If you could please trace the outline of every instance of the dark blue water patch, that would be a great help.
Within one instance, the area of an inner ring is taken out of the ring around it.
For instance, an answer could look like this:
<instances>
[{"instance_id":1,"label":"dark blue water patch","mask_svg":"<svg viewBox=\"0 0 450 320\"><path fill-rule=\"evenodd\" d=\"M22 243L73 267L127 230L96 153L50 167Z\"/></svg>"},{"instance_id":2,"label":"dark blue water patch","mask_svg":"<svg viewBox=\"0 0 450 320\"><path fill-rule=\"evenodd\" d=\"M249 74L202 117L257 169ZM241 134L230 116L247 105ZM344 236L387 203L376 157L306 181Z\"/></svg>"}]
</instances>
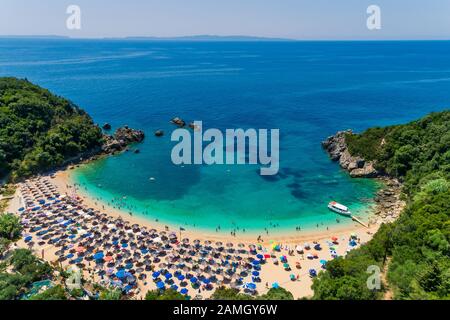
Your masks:
<instances>
[{"instance_id":1,"label":"dark blue water patch","mask_svg":"<svg viewBox=\"0 0 450 320\"><path fill-rule=\"evenodd\" d=\"M307 193L303 191L299 188L294 188L296 189L291 190L291 192L290 192L292 196L299 200L304 200L308 198L308 193Z\"/></svg>"},{"instance_id":2,"label":"dark blue water patch","mask_svg":"<svg viewBox=\"0 0 450 320\"><path fill-rule=\"evenodd\" d=\"M297 169L290 167L286 167L288 168L282 168L281 171L285 176L290 177L299 178L303 177L304 173L303 174L302 170Z\"/></svg>"},{"instance_id":3,"label":"dark blue water patch","mask_svg":"<svg viewBox=\"0 0 450 320\"><path fill-rule=\"evenodd\" d=\"M286 186L290 188L293 189L299 189L301 185L299 183L295 182L293 183L291 183Z\"/></svg>"},{"instance_id":4,"label":"dark blue water patch","mask_svg":"<svg viewBox=\"0 0 450 320\"><path fill-rule=\"evenodd\" d=\"M280 180L281 178L279 174L275 175L261 175L261 174L259 169L255 171L257 175L259 175L264 181L269 182L276 182Z\"/></svg>"},{"instance_id":5,"label":"dark blue water patch","mask_svg":"<svg viewBox=\"0 0 450 320\"><path fill-rule=\"evenodd\" d=\"M262 179L269 182L274 182L287 179L292 178L296 179L301 178L305 175L302 171L303 170L296 169L289 167L285 168L280 168L277 174L268 176L266 175L261 175L259 170L256 170L256 173L261 176Z\"/></svg>"}]
</instances>

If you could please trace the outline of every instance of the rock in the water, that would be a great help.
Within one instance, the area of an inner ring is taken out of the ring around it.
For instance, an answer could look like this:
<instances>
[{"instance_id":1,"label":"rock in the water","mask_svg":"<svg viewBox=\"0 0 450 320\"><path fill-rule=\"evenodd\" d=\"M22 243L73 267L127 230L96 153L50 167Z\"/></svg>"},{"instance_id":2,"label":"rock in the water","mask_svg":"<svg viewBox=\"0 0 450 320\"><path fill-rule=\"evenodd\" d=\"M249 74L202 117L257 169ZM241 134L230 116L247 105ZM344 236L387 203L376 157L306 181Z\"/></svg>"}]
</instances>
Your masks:
<instances>
[{"instance_id":1,"label":"rock in the water","mask_svg":"<svg viewBox=\"0 0 450 320\"><path fill-rule=\"evenodd\" d=\"M105 135L104 138L105 141L102 147L103 152L111 154L122 151L126 150L129 144L142 142L144 140L145 136L144 132L140 130L136 130L132 129L127 126L123 126L115 131L114 135Z\"/></svg>"},{"instance_id":2,"label":"rock in the water","mask_svg":"<svg viewBox=\"0 0 450 320\"><path fill-rule=\"evenodd\" d=\"M333 161L338 161L341 167L349 172L352 177L364 177L371 178L379 176L379 172L375 168L373 162L369 161L357 156L352 156L349 151L345 139L347 134L353 134L351 129L346 131L339 131L335 135L328 138L324 141L322 143L323 148L328 152L330 156Z\"/></svg>"},{"instance_id":3,"label":"rock in the water","mask_svg":"<svg viewBox=\"0 0 450 320\"><path fill-rule=\"evenodd\" d=\"M185 121L178 117L176 117L172 119L171 122L172 123L180 127L184 127L186 125Z\"/></svg>"},{"instance_id":4,"label":"rock in the water","mask_svg":"<svg viewBox=\"0 0 450 320\"><path fill-rule=\"evenodd\" d=\"M195 130L197 130L201 128L193 122L190 122L189 124L189 128Z\"/></svg>"},{"instance_id":5,"label":"rock in the water","mask_svg":"<svg viewBox=\"0 0 450 320\"><path fill-rule=\"evenodd\" d=\"M140 150L139 149L135 149L134 152L135 154L139 154L140 152Z\"/></svg>"},{"instance_id":6,"label":"rock in the water","mask_svg":"<svg viewBox=\"0 0 450 320\"><path fill-rule=\"evenodd\" d=\"M140 130L136 130L132 129L127 126L124 126L124 127L117 129L114 135L114 138L120 141L124 141L127 144L138 142L142 142L144 140L145 136L144 132Z\"/></svg>"},{"instance_id":7,"label":"rock in the water","mask_svg":"<svg viewBox=\"0 0 450 320\"><path fill-rule=\"evenodd\" d=\"M161 130L157 130L155 133L155 136L158 137L162 137L164 134L165 133Z\"/></svg>"},{"instance_id":8,"label":"rock in the water","mask_svg":"<svg viewBox=\"0 0 450 320\"><path fill-rule=\"evenodd\" d=\"M111 130L112 127L111 126L109 123L105 123L102 128L105 130Z\"/></svg>"}]
</instances>

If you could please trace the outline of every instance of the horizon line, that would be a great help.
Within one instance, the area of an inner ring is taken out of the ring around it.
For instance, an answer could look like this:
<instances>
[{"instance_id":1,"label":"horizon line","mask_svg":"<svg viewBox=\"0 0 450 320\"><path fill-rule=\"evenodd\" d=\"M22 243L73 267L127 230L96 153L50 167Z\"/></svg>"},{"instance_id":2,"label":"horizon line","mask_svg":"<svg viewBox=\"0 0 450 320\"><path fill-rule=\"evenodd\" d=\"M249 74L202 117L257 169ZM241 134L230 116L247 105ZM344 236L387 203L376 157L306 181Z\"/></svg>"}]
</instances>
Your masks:
<instances>
[{"instance_id":1,"label":"horizon line","mask_svg":"<svg viewBox=\"0 0 450 320\"><path fill-rule=\"evenodd\" d=\"M0 38L31 38L48 39L87 40L129 40L152 41L192 41L219 41L223 40L228 41L233 41L272 42L294 42L335 41L343 41L341 42L350 41L372 42L383 41L450 41L450 37L422 38L379 38L375 39L363 38L326 38L306 39L262 36L242 35L192 35L170 36L141 36L137 35L129 36L114 36L74 37L66 35L58 35L45 34L41 35L0 35Z\"/></svg>"}]
</instances>

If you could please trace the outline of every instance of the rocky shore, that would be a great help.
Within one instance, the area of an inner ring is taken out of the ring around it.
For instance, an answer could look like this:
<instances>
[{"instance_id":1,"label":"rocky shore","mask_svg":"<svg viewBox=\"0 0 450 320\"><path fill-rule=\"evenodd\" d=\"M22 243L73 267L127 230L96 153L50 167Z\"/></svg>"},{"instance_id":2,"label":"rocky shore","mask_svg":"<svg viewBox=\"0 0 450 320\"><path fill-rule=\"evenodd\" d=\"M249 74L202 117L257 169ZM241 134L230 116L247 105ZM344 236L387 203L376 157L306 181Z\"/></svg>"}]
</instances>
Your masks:
<instances>
[{"instance_id":1,"label":"rocky shore","mask_svg":"<svg viewBox=\"0 0 450 320\"><path fill-rule=\"evenodd\" d=\"M338 161L341 167L349 172L350 176L357 178L360 177L370 178L374 178L380 176L380 173L376 170L372 161L367 161L360 157L351 155L348 149L348 147L345 141L345 136L348 134L352 134L352 130L348 130L346 131L340 131L333 136L328 137L322 144L323 148L328 152L330 156L333 161Z\"/></svg>"},{"instance_id":2,"label":"rocky shore","mask_svg":"<svg viewBox=\"0 0 450 320\"><path fill-rule=\"evenodd\" d=\"M402 184L396 179L382 174L376 169L374 161L368 161L358 156L351 155L345 140L346 135L354 133L351 130L337 132L336 134L327 138L322 144L323 148L327 151L333 161L337 161L344 170L348 171L351 177L358 178L376 178L381 181L384 185L382 189L378 191L374 199L375 204L374 215L369 222L370 224L377 223L377 224L393 222L398 217L405 206L405 202L401 198Z\"/></svg>"},{"instance_id":3,"label":"rocky shore","mask_svg":"<svg viewBox=\"0 0 450 320\"><path fill-rule=\"evenodd\" d=\"M139 143L143 141L145 137L144 131L132 129L127 126L125 126L116 130L113 135L104 135L104 142L102 146L102 152L106 154L113 154L124 151L130 144L135 143Z\"/></svg>"},{"instance_id":4,"label":"rocky shore","mask_svg":"<svg viewBox=\"0 0 450 320\"><path fill-rule=\"evenodd\" d=\"M66 160L60 167L61 168L67 167L72 168L77 165L81 163L88 163L86 162L97 160L104 156L116 154L128 150L128 145L135 143L139 143L143 141L145 137L145 133L143 131L130 128L127 126L123 126L125 127L118 128L113 135L103 134L103 144L99 147L97 147L86 152ZM135 154L140 152L138 151L135 150Z\"/></svg>"},{"instance_id":5,"label":"rocky shore","mask_svg":"<svg viewBox=\"0 0 450 320\"><path fill-rule=\"evenodd\" d=\"M392 222L397 219L404 208L406 204L401 198L402 184L397 180L392 178L384 177L378 178L383 181L385 185L385 187L378 191L374 199L375 203L374 214L371 223L377 223L379 224L383 222L387 223Z\"/></svg>"}]
</instances>

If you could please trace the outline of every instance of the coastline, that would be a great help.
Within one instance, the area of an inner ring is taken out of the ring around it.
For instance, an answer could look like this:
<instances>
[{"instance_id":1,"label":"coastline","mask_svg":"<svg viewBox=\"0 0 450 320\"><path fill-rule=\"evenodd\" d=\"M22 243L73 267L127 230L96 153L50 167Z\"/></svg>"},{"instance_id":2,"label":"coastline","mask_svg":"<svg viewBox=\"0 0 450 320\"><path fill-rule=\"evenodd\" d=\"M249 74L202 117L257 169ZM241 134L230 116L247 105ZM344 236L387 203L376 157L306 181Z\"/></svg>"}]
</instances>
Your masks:
<instances>
[{"instance_id":1,"label":"coastline","mask_svg":"<svg viewBox=\"0 0 450 320\"><path fill-rule=\"evenodd\" d=\"M272 245L277 242L281 250L276 254L288 257L292 264L301 264L301 269L293 269L288 272L277 264L267 262L260 272L261 283L257 293L262 294L268 291L271 283L276 283L292 293L295 299L313 296L312 284L314 279L309 274L308 269L320 269L319 261L333 259L331 251L327 250L319 251L319 259L307 259L304 255L292 254L297 245L303 245L307 243L320 243L324 248L330 244L330 240L335 236L340 244L336 246L335 250L338 255L345 256L350 249L346 244L353 235L358 238L358 246L370 241L383 222L388 222L385 215L379 214L383 209L383 201L379 199L374 208L374 214L378 213L370 222L368 228L357 223L343 224L327 230L304 230L297 232L282 232L260 237L262 241L257 241L257 237L253 234L241 234L234 236L227 233L216 233L209 231L204 231L187 229L181 232L176 226L168 225L136 216L131 216L125 212L102 203L75 187L70 176L72 171L75 167L90 162L86 160L80 164L69 166L52 174L40 177L49 179L56 187L60 193L79 197L79 201L85 206L104 213L113 218L119 217L125 221L151 229L155 229L159 232L164 231L174 231L180 239L187 238L191 240L196 239L202 242L209 241L219 241L225 243L231 243L235 246L256 244L260 246L262 251L268 253L273 252ZM58 258L56 248L52 246L34 248L35 254L42 257L50 263L55 264ZM156 289L155 282L150 281L138 284L138 299L142 299L147 291ZM14 199L9 202L9 211L17 214L21 205L19 188L18 187ZM203 299L208 299L213 291L203 291L199 292ZM27 244L22 239L17 242L19 247L28 248ZM83 271L86 277L90 276L89 269ZM399 208L403 207L402 202L396 203ZM296 280L289 279L289 275L294 275Z\"/></svg>"},{"instance_id":2,"label":"coastline","mask_svg":"<svg viewBox=\"0 0 450 320\"><path fill-rule=\"evenodd\" d=\"M333 250L338 256L345 256L352 248L346 245L353 236L357 241L357 247L370 241L382 223L394 221L405 205L400 198L401 185L396 180L385 177L376 177L383 182L384 186L374 196L374 203L367 227L353 221L349 223L336 224L332 227L325 227L315 230L307 229L296 231L277 230L269 235L262 232L260 237L252 232L233 234L226 232L195 229L187 227L181 231L179 226L149 220L143 217L133 215L110 204L103 203L98 199L89 194L72 180L71 175L74 169L97 159L97 157L92 157L53 172L26 180L24 182L42 179L48 179L54 184L59 193L77 199L84 207L91 208L114 218L120 218L127 222L160 232L174 232L180 240L185 238L202 242L213 241L219 241L233 246L258 245L261 251L267 253L273 253L273 245L277 244L279 249L276 255L289 257L290 263L302 266L288 271L274 263L266 263L260 272L261 283L257 293L262 294L268 291L271 284L276 283L292 293L295 299L311 297L314 293L311 287L313 282L308 270L320 270L321 266L318 261L327 261L333 259L332 250L316 251L317 259L308 259L302 254L294 254L295 249L298 245L303 246L307 243L320 244L325 248L330 245L331 239L335 238L338 244ZM43 247L33 248L34 253L53 264L58 264L57 248L49 245ZM150 281L138 284L137 299L143 299L147 291L156 289L155 283ZM21 206L19 187L14 198L10 201L8 211L18 213ZM204 290L197 293L204 299L208 299L213 292ZM29 248L22 238L17 244L20 248ZM88 269L82 271L88 278L92 272ZM92 281L100 281L94 277ZM295 277L294 281L291 276Z\"/></svg>"},{"instance_id":3,"label":"coastline","mask_svg":"<svg viewBox=\"0 0 450 320\"><path fill-rule=\"evenodd\" d=\"M379 225L375 223L368 228L358 225L345 226L342 230L333 230L314 232L301 232L297 235L285 235L277 237L263 238L263 242L257 243L255 237L234 237L224 234L205 233L192 230L182 231L181 238L197 239L202 242L209 241L220 241L227 244L231 242L234 246L256 244L261 245L261 252L272 253L273 240L279 245L279 250L276 255L287 256L292 265L301 264L301 269L294 268L287 272L282 266L272 263L266 263L260 272L261 282L258 289L258 294L265 294L270 288L272 283L276 283L292 293L295 299L313 296L313 291L311 287L313 279L309 274L308 270L312 269L321 270L319 260L329 260L333 259L331 251L325 249L329 244L332 237L337 237L339 245L335 245L335 253L344 257L350 248L346 245L353 234L358 238L358 247L371 239L373 235L378 229ZM103 208L102 204L81 193L77 192L81 205L101 211L114 218L119 217L125 221L159 231L179 231L158 223L151 222L141 218L127 215L117 209L107 207ZM74 195L70 178L70 169L59 171L50 176L46 175L30 179L25 182L41 179L47 179L56 186L57 190L62 194ZM32 249L34 253L53 265L58 265L57 247L49 245L34 247ZM308 259L302 254L292 254L297 245L303 245L307 243L320 243L325 250L318 251L319 256L315 259ZM136 298L142 299L147 291L156 289L156 284L151 281L138 283L138 292ZM9 211L18 214L18 210L22 205L20 199L20 188L17 189L14 199L9 202ZM89 267L82 272L87 279L91 278L95 282L102 280L97 277L92 278L91 269ZM208 299L214 291L203 290L198 292L204 299ZM30 249L27 243L22 239L17 242L18 247ZM294 275L296 280L290 279L290 275ZM64 269L70 265L63 264Z\"/></svg>"},{"instance_id":4,"label":"coastline","mask_svg":"<svg viewBox=\"0 0 450 320\"><path fill-rule=\"evenodd\" d=\"M374 234L379 228L379 223L373 223L367 228L354 221L334 225L333 227L323 227L319 226L318 230L308 229L297 231L277 230L272 232L268 235L262 232L249 231L245 233L241 232L233 237L229 232L221 231L216 232L209 230L189 227L147 219L138 215L131 215L124 210L112 206L93 198L89 193L75 185L71 177L71 171L75 168L70 166L65 170L56 171L53 181L63 193L70 194L75 194L81 198L86 205L100 211L104 211L114 217L120 217L130 222L139 224L159 230L173 231L179 234L180 232L179 228L183 227L182 235L193 239L217 241L222 241L238 243L256 243L259 234L262 240L261 245L268 245L272 242L276 242L284 244L296 244L304 242L328 239L333 236L348 235L352 233L367 233ZM369 221L373 220L372 213L370 213ZM372 209L375 213L375 208Z\"/></svg>"}]
</instances>

